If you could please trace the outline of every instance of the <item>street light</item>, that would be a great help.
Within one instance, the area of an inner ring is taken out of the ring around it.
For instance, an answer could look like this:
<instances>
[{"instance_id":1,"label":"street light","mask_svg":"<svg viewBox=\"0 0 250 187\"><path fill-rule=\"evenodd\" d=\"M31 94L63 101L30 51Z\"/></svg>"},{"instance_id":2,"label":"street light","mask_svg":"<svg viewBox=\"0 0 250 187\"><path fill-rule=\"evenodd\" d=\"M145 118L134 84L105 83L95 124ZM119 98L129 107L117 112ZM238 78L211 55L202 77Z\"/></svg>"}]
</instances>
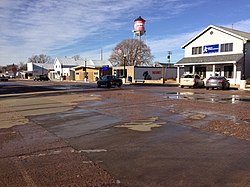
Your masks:
<instances>
[{"instance_id":1,"label":"street light","mask_svg":"<svg viewBox=\"0 0 250 187\"><path fill-rule=\"evenodd\" d=\"M124 54L123 59L123 63L124 67L123 71L124 73L123 72L123 76L126 80L126 72L125 74L126 67L125 69L126 63L126 54Z\"/></svg>"}]
</instances>

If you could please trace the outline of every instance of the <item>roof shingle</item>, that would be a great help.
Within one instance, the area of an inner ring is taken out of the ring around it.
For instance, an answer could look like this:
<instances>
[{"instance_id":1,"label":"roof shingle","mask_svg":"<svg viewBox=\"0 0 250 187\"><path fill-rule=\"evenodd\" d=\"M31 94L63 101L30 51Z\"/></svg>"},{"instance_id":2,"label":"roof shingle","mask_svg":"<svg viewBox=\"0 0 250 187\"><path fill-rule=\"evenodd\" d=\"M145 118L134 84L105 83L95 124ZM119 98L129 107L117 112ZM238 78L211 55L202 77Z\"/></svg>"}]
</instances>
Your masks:
<instances>
[{"instance_id":1,"label":"roof shingle","mask_svg":"<svg viewBox=\"0 0 250 187\"><path fill-rule=\"evenodd\" d=\"M248 40L250 40L250 33L245 32L233 29L228 28L221 26L216 26L222 29L232 33L240 36Z\"/></svg>"},{"instance_id":2,"label":"roof shingle","mask_svg":"<svg viewBox=\"0 0 250 187\"><path fill-rule=\"evenodd\" d=\"M239 61L243 58L243 54L233 54L229 55L219 55L211 56L195 57L189 57L183 58L175 64L177 65L194 64L205 64L211 62L225 62L234 61L238 62Z\"/></svg>"}]
</instances>

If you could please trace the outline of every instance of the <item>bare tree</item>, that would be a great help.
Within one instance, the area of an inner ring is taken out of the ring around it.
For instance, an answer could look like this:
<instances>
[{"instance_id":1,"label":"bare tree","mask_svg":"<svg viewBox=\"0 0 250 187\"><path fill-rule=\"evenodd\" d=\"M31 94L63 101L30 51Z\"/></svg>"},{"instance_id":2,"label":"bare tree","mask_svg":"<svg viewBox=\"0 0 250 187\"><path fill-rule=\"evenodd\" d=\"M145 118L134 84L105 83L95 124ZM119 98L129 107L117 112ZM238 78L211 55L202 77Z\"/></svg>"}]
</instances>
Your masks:
<instances>
[{"instance_id":1,"label":"bare tree","mask_svg":"<svg viewBox=\"0 0 250 187\"><path fill-rule=\"evenodd\" d=\"M72 58L76 61L81 59L80 55L76 55L72 57Z\"/></svg>"},{"instance_id":2,"label":"bare tree","mask_svg":"<svg viewBox=\"0 0 250 187\"><path fill-rule=\"evenodd\" d=\"M37 63L46 63L51 62L52 58L49 56L42 54L38 55L34 55L28 59L28 62Z\"/></svg>"},{"instance_id":3,"label":"bare tree","mask_svg":"<svg viewBox=\"0 0 250 187\"><path fill-rule=\"evenodd\" d=\"M19 62L18 69L18 71L26 71L27 69L27 64L23 63L24 62Z\"/></svg>"},{"instance_id":4,"label":"bare tree","mask_svg":"<svg viewBox=\"0 0 250 187\"><path fill-rule=\"evenodd\" d=\"M126 57L126 61L125 64L128 66L142 65L146 65L152 63L153 57L151 54L151 50L150 49L144 42L137 39L127 39L125 40L124 40L118 44L116 46L113 50L113 51L109 59L113 66L120 66L124 65L124 60L125 62L124 57Z\"/></svg>"}]
</instances>

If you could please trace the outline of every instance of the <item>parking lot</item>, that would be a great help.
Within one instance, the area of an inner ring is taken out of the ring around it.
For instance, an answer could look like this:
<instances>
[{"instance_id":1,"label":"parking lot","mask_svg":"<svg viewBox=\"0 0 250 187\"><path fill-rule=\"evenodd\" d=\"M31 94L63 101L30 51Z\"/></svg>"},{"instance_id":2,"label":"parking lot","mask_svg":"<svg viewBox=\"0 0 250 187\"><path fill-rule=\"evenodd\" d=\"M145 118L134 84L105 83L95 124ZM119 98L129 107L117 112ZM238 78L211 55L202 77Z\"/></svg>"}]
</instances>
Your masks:
<instances>
[{"instance_id":1,"label":"parking lot","mask_svg":"<svg viewBox=\"0 0 250 187\"><path fill-rule=\"evenodd\" d=\"M250 186L250 118L249 114L250 104L250 92L236 89L224 90L208 90L200 88L194 89L164 86L130 85L125 85L120 88L99 88L94 84L70 82L56 82L10 81L1 85L0 102L1 109L0 142L1 151L0 156L0 186L137 186L191 186Z\"/></svg>"}]
</instances>

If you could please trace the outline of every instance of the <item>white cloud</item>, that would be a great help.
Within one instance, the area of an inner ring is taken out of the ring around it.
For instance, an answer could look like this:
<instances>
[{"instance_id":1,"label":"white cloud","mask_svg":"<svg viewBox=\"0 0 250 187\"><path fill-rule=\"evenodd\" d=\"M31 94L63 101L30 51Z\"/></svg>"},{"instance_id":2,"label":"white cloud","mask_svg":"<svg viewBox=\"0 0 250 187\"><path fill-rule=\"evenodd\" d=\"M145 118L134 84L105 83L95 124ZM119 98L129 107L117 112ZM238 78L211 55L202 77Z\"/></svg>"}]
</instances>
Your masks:
<instances>
[{"instance_id":1,"label":"white cloud","mask_svg":"<svg viewBox=\"0 0 250 187\"><path fill-rule=\"evenodd\" d=\"M33 54L37 53L49 53L51 50L63 48L73 45L82 40L98 35L105 30L106 33L109 30L116 30L124 24L124 21L119 21L125 13L129 12L133 9L135 9L137 3L142 3L142 0L132 1L129 2L117 1L86 0L82 1L75 0L61 1L57 0L53 1L47 0L39 1L16 1L2 0L0 3L0 19L1 25L0 36L1 34L0 45L1 52L0 63L9 63L11 60L17 62L18 59L24 61Z\"/></svg>"},{"instance_id":2,"label":"white cloud","mask_svg":"<svg viewBox=\"0 0 250 187\"><path fill-rule=\"evenodd\" d=\"M103 46L104 58L108 59L113 47L116 45L116 41L120 41L127 38L129 34L125 36L123 30L132 30L133 19L141 15L153 25L155 20L170 17L179 14L187 9L199 5L202 1L197 2L180 0L161 0L163 1L150 0L146 1L142 0L128 0L124 1L110 0L67 0L63 1L59 0L38 0L34 1L24 0L20 1L12 0L0 0L0 21L1 25L0 34L0 65L13 63L26 62L28 58L35 54L39 54L43 53L47 55L60 56L66 56L79 54L84 58L100 59L100 47ZM156 39L150 38L148 42L153 54L157 57L163 54L168 50L177 51L180 55L181 45L194 36L192 32L180 34L170 36L166 38ZM247 32L249 28L249 20L245 20L234 24L236 30L238 28ZM97 40L102 37L107 39L100 46L100 40Z\"/></svg>"},{"instance_id":3,"label":"white cloud","mask_svg":"<svg viewBox=\"0 0 250 187\"><path fill-rule=\"evenodd\" d=\"M243 20L233 23L233 26L232 24L230 25L225 25L225 27L232 28L232 25L234 29L246 32L249 32L250 34L250 19L245 19L247 20Z\"/></svg>"}]
</instances>

